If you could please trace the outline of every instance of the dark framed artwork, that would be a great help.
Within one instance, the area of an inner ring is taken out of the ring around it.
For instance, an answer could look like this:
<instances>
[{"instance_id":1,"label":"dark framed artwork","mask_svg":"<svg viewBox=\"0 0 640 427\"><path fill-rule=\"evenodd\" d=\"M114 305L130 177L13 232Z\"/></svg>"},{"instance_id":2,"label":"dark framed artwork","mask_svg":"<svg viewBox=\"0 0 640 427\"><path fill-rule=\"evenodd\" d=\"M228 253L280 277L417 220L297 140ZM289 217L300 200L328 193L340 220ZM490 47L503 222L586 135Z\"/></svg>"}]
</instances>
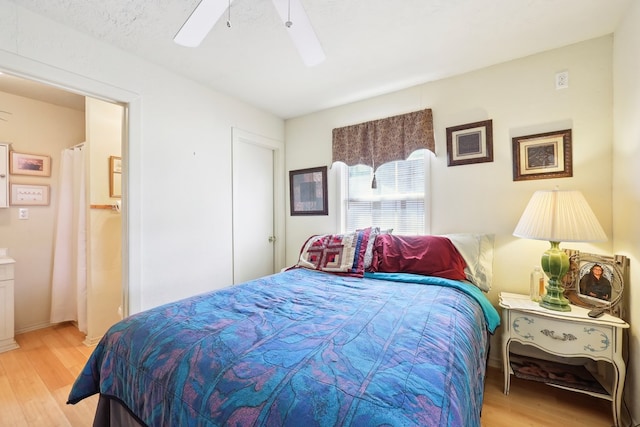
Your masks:
<instances>
[{"instance_id":1,"label":"dark framed artwork","mask_svg":"<svg viewBox=\"0 0 640 427\"><path fill-rule=\"evenodd\" d=\"M569 177L573 176L572 169L572 140L571 129L512 138L513 152L513 181Z\"/></svg>"},{"instance_id":2,"label":"dark framed artwork","mask_svg":"<svg viewBox=\"0 0 640 427\"><path fill-rule=\"evenodd\" d=\"M446 128L447 140L447 144L448 166L453 166L478 163L489 162L493 161L492 120L488 120Z\"/></svg>"},{"instance_id":3,"label":"dark framed artwork","mask_svg":"<svg viewBox=\"0 0 640 427\"><path fill-rule=\"evenodd\" d=\"M297 215L328 215L327 175L327 166L289 171L290 197L290 212L292 216Z\"/></svg>"}]
</instances>

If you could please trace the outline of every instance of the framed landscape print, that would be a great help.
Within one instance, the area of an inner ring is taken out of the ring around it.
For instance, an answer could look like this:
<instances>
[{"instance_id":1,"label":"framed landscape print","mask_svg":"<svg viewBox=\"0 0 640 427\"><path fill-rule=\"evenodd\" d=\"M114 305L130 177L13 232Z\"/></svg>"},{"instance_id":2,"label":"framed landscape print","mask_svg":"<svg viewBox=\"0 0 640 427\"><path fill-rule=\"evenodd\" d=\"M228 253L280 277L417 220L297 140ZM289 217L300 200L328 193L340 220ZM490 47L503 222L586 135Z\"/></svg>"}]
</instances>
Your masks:
<instances>
[{"instance_id":1,"label":"framed landscape print","mask_svg":"<svg viewBox=\"0 0 640 427\"><path fill-rule=\"evenodd\" d=\"M51 174L51 157L46 155L42 155L22 153L11 151L10 156L10 174L15 175L27 175L49 177Z\"/></svg>"}]
</instances>

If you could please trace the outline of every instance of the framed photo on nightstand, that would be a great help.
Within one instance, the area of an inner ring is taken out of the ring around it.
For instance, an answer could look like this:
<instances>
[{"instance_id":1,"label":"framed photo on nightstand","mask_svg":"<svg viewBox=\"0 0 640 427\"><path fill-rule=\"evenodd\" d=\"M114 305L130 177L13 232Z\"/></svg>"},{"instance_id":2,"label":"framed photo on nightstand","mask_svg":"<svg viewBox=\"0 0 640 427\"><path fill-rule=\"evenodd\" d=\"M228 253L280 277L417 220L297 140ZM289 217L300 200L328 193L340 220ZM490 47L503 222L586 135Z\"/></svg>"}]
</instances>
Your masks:
<instances>
[{"instance_id":1,"label":"framed photo on nightstand","mask_svg":"<svg viewBox=\"0 0 640 427\"><path fill-rule=\"evenodd\" d=\"M629 259L621 255L610 256L586 253L582 253L576 250L564 249L570 260L570 269L563 279L564 293L572 304L587 308L601 307L611 314L622 318L621 304L624 294L625 283L628 276Z\"/></svg>"}]
</instances>

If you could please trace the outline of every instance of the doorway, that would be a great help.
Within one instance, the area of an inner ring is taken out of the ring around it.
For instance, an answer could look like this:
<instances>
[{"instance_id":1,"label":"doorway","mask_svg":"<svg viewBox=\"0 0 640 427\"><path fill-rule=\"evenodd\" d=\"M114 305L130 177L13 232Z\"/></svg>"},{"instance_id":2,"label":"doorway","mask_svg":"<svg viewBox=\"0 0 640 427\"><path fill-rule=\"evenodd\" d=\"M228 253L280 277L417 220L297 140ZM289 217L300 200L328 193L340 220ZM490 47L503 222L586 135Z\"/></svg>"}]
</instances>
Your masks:
<instances>
[{"instance_id":1,"label":"doorway","mask_svg":"<svg viewBox=\"0 0 640 427\"><path fill-rule=\"evenodd\" d=\"M53 160L51 177L38 177L38 182L51 187L52 203L48 206L32 208L31 223L16 223L13 219L17 216L18 208L13 206L1 213L0 226L12 227L14 231L4 235L15 236L4 242L12 253L19 253L16 270L24 269L20 275L23 279L17 288L16 297L16 329L18 333L48 326L51 288L51 277L32 276L31 272L37 270L40 275L50 274L52 239L56 210L61 148L60 144L73 145L81 141L71 138L58 141L48 149L44 144L30 150L28 132L15 132L21 118L28 114L30 126L38 127L39 111L29 114L28 107L20 106L14 114L9 114L9 121L15 117L15 121L4 128L3 140L14 144L14 149L50 155ZM61 89L59 85L39 82L13 72L0 77L0 91L11 95L4 100L31 99L34 106L43 103L53 105L49 110L55 115L62 111L81 108L83 112L75 112L84 118L81 127L86 139L91 139L91 126L88 121L94 122L102 114L96 111L106 105L117 106L119 110L119 127L117 131L117 150L109 149L109 153L122 158L122 164L127 165L126 158L128 137L126 105L110 100L101 100L71 90ZM94 344L112 324L129 311L124 302L127 287L126 274L127 249L125 243L126 216L122 214L122 220L118 219L116 229L111 226L116 223L111 218L91 218L102 229L115 233L115 238L108 241L109 248L101 251L116 254L119 266L116 278L110 277L109 281L116 284L114 303L104 304L105 291L103 287L89 288L87 302L88 306L89 324L85 344ZM99 160L89 162L96 176L103 176L108 189L108 158L103 162ZM104 269L92 269L94 265L88 264L88 279L98 283L105 274ZM111 198L102 202L91 199L92 206L108 206L102 212L113 217L111 210L116 204ZM25 239L24 226L36 226L36 220L41 219L36 236L39 243L34 243L34 234ZM31 177L12 176L11 180L18 182ZM122 197L126 201L127 187L125 178ZM91 247L89 253L100 253L100 248ZM30 240L30 247L21 246L21 241ZM127 172L125 165L121 173L126 178ZM92 217L95 210L89 209ZM100 240L94 238L93 245ZM113 285L109 293L113 294Z\"/></svg>"}]
</instances>

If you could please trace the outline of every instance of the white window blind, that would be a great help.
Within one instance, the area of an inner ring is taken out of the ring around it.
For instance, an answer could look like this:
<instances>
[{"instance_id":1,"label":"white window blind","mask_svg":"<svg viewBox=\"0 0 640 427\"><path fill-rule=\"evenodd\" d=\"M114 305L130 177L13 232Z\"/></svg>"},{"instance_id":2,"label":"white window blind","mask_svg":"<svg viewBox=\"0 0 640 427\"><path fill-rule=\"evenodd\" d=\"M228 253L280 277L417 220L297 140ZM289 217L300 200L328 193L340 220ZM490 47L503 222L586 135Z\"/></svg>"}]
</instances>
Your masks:
<instances>
[{"instance_id":1,"label":"white window blind","mask_svg":"<svg viewBox=\"0 0 640 427\"><path fill-rule=\"evenodd\" d=\"M394 234L412 235L425 233L425 205L426 173L426 150L417 150L406 160L385 163L376 170L376 180L377 188L372 188L373 171L371 167L362 165L351 166L346 168L346 197L343 204L345 213L345 230L352 230L374 226L378 226L382 229L393 229Z\"/></svg>"}]
</instances>

